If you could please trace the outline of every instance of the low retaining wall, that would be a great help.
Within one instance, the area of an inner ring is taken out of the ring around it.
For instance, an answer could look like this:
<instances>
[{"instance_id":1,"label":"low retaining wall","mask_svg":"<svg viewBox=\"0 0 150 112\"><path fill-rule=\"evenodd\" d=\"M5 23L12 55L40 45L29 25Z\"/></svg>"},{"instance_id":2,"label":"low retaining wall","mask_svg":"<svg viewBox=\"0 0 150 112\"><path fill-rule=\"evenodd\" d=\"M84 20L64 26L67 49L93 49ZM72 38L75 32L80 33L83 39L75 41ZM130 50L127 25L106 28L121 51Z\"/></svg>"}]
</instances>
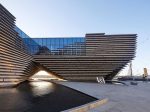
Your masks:
<instances>
[{"instance_id":1,"label":"low retaining wall","mask_svg":"<svg viewBox=\"0 0 150 112\"><path fill-rule=\"evenodd\" d=\"M61 112L85 112L89 111L89 110L100 106L107 103L108 102L108 98L104 98L106 99L98 100L97 100L93 102L83 105L70 109L63 111Z\"/></svg>"}]
</instances>

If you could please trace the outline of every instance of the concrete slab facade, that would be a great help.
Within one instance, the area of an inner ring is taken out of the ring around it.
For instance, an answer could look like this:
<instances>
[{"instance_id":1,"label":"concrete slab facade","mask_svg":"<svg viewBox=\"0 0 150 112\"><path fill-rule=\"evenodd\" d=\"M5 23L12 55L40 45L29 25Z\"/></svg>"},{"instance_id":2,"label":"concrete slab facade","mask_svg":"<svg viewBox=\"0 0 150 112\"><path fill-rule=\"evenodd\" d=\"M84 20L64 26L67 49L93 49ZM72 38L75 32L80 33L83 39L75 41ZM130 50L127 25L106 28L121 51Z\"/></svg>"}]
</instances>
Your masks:
<instances>
[{"instance_id":1,"label":"concrete slab facade","mask_svg":"<svg viewBox=\"0 0 150 112\"><path fill-rule=\"evenodd\" d=\"M135 34L128 34L106 35L103 33L92 33L86 34L83 42L77 41L70 44L70 43L60 48L56 48L55 51L47 45L48 46L43 46L36 42L22 31L15 25L15 17L6 9L0 4L0 38L1 36L0 43L0 81L3 82L12 81L16 81L20 82L26 80L35 73L41 69L44 69L57 75L66 80L79 81L96 81L96 77L103 77L106 79L112 79L120 70L124 68L126 64L130 62L135 56L136 43L136 39L137 35ZM62 43L63 39L59 39L59 43ZM21 33L25 35L25 37L22 37ZM52 44L58 44L57 40L56 42ZM73 41L78 39L74 38ZM42 53L41 51L42 48Z\"/></svg>"}]
</instances>

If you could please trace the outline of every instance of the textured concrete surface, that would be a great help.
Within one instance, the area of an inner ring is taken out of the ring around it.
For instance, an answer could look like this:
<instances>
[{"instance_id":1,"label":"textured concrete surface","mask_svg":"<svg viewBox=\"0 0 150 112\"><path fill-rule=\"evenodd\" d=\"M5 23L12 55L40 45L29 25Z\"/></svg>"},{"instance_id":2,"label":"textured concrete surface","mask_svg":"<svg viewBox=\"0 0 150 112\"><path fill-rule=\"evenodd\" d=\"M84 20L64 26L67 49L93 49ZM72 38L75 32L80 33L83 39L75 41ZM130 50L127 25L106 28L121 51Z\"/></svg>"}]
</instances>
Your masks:
<instances>
[{"instance_id":1,"label":"textured concrete surface","mask_svg":"<svg viewBox=\"0 0 150 112\"><path fill-rule=\"evenodd\" d=\"M10 82L12 81L7 82L3 81L5 82L0 81L0 88L9 88L17 86L20 82Z\"/></svg>"},{"instance_id":2,"label":"textured concrete surface","mask_svg":"<svg viewBox=\"0 0 150 112\"><path fill-rule=\"evenodd\" d=\"M102 99L91 102L77 107L73 108L63 111L61 112L86 112L93 109L94 108L99 107L97 106L101 106L107 103L108 101L107 97L106 99Z\"/></svg>"},{"instance_id":3,"label":"textured concrete surface","mask_svg":"<svg viewBox=\"0 0 150 112\"><path fill-rule=\"evenodd\" d=\"M97 98L108 98L109 100L109 102L105 105L98 108L93 109L89 112L150 112L150 83L139 82L138 85L133 85L127 84L130 86L120 85L108 84L102 85L95 83L91 83L73 82L59 82L59 83L64 85L70 87L88 94Z\"/></svg>"}]
</instances>

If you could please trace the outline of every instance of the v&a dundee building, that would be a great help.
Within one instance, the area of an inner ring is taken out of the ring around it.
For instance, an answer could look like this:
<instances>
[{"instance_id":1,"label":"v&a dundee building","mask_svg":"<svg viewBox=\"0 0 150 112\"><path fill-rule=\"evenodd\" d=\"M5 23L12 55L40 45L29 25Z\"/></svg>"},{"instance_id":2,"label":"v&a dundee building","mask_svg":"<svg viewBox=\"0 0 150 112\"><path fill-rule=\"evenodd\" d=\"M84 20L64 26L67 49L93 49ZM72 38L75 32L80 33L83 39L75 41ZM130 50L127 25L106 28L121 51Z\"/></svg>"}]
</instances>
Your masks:
<instances>
[{"instance_id":1,"label":"v&a dundee building","mask_svg":"<svg viewBox=\"0 0 150 112\"><path fill-rule=\"evenodd\" d=\"M18 83L26 80L40 70L44 70L53 74L63 79L73 81L96 81L96 77L103 77L106 79L111 79L122 69L135 57L136 41L136 34L121 34L107 35L104 33L89 33L85 34L85 37L70 37L38 38L31 38L15 25L15 17L5 8L0 4L0 82L14 82Z\"/></svg>"}]
</instances>

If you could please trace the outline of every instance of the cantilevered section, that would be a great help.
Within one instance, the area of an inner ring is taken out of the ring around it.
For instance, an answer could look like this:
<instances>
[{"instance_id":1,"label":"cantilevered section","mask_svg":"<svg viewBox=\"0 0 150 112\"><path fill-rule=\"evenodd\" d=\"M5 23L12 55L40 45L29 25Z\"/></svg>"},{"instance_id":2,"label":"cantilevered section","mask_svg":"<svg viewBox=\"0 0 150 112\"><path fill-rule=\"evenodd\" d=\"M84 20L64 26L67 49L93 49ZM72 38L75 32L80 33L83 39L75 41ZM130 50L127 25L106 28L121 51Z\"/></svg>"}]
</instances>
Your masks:
<instances>
[{"instance_id":1,"label":"cantilevered section","mask_svg":"<svg viewBox=\"0 0 150 112\"><path fill-rule=\"evenodd\" d=\"M61 76L65 79L67 80L82 81L96 81L96 77L100 77L102 76L106 79L112 79L126 64L134 58L136 45L136 34L111 35L106 35L103 33L95 33L91 34L86 34L86 37L82 37L82 41L75 42L75 40L73 39L79 39L81 38L67 38L71 41L68 41L68 45L62 47L64 43L65 38L57 38L57 39L56 43L51 45L51 44L50 40L55 42L55 39L51 40L50 38L47 38L47 44L41 44L41 46L45 46L47 50L41 49L41 53L35 54L33 56L36 62L40 63L50 70ZM53 45L56 46L62 46L60 47L62 48L56 47L55 51L58 51L53 53L51 52L54 50L49 48ZM37 37L36 42L44 43L45 39L40 38L38 39ZM59 44L60 42L62 44L60 45Z\"/></svg>"},{"instance_id":2,"label":"cantilevered section","mask_svg":"<svg viewBox=\"0 0 150 112\"><path fill-rule=\"evenodd\" d=\"M136 34L127 34L109 35L105 35L105 33L96 33L86 34L85 37L67 37L61 38L63 37L57 38L31 38L15 25L15 17L0 4L0 82L13 82L18 83L22 81L26 80L36 72L40 70L45 70L54 74L62 78L67 80L80 81L96 81L96 77L103 77L106 79L111 79L128 63L133 59L135 55L136 43Z\"/></svg>"},{"instance_id":3,"label":"cantilevered section","mask_svg":"<svg viewBox=\"0 0 150 112\"><path fill-rule=\"evenodd\" d=\"M102 73L100 73L100 75L104 75L106 79L112 79L127 63L133 59L135 55L136 43L136 34L125 34L111 35L107 35L100 33L102 34L87 34L86 37L86 55L88 56L92 56L93 58L98 57L98 60L95 60L98 66L96 68L98 67L99 71L105 71Z\"/></svg>"}]
</instances>

